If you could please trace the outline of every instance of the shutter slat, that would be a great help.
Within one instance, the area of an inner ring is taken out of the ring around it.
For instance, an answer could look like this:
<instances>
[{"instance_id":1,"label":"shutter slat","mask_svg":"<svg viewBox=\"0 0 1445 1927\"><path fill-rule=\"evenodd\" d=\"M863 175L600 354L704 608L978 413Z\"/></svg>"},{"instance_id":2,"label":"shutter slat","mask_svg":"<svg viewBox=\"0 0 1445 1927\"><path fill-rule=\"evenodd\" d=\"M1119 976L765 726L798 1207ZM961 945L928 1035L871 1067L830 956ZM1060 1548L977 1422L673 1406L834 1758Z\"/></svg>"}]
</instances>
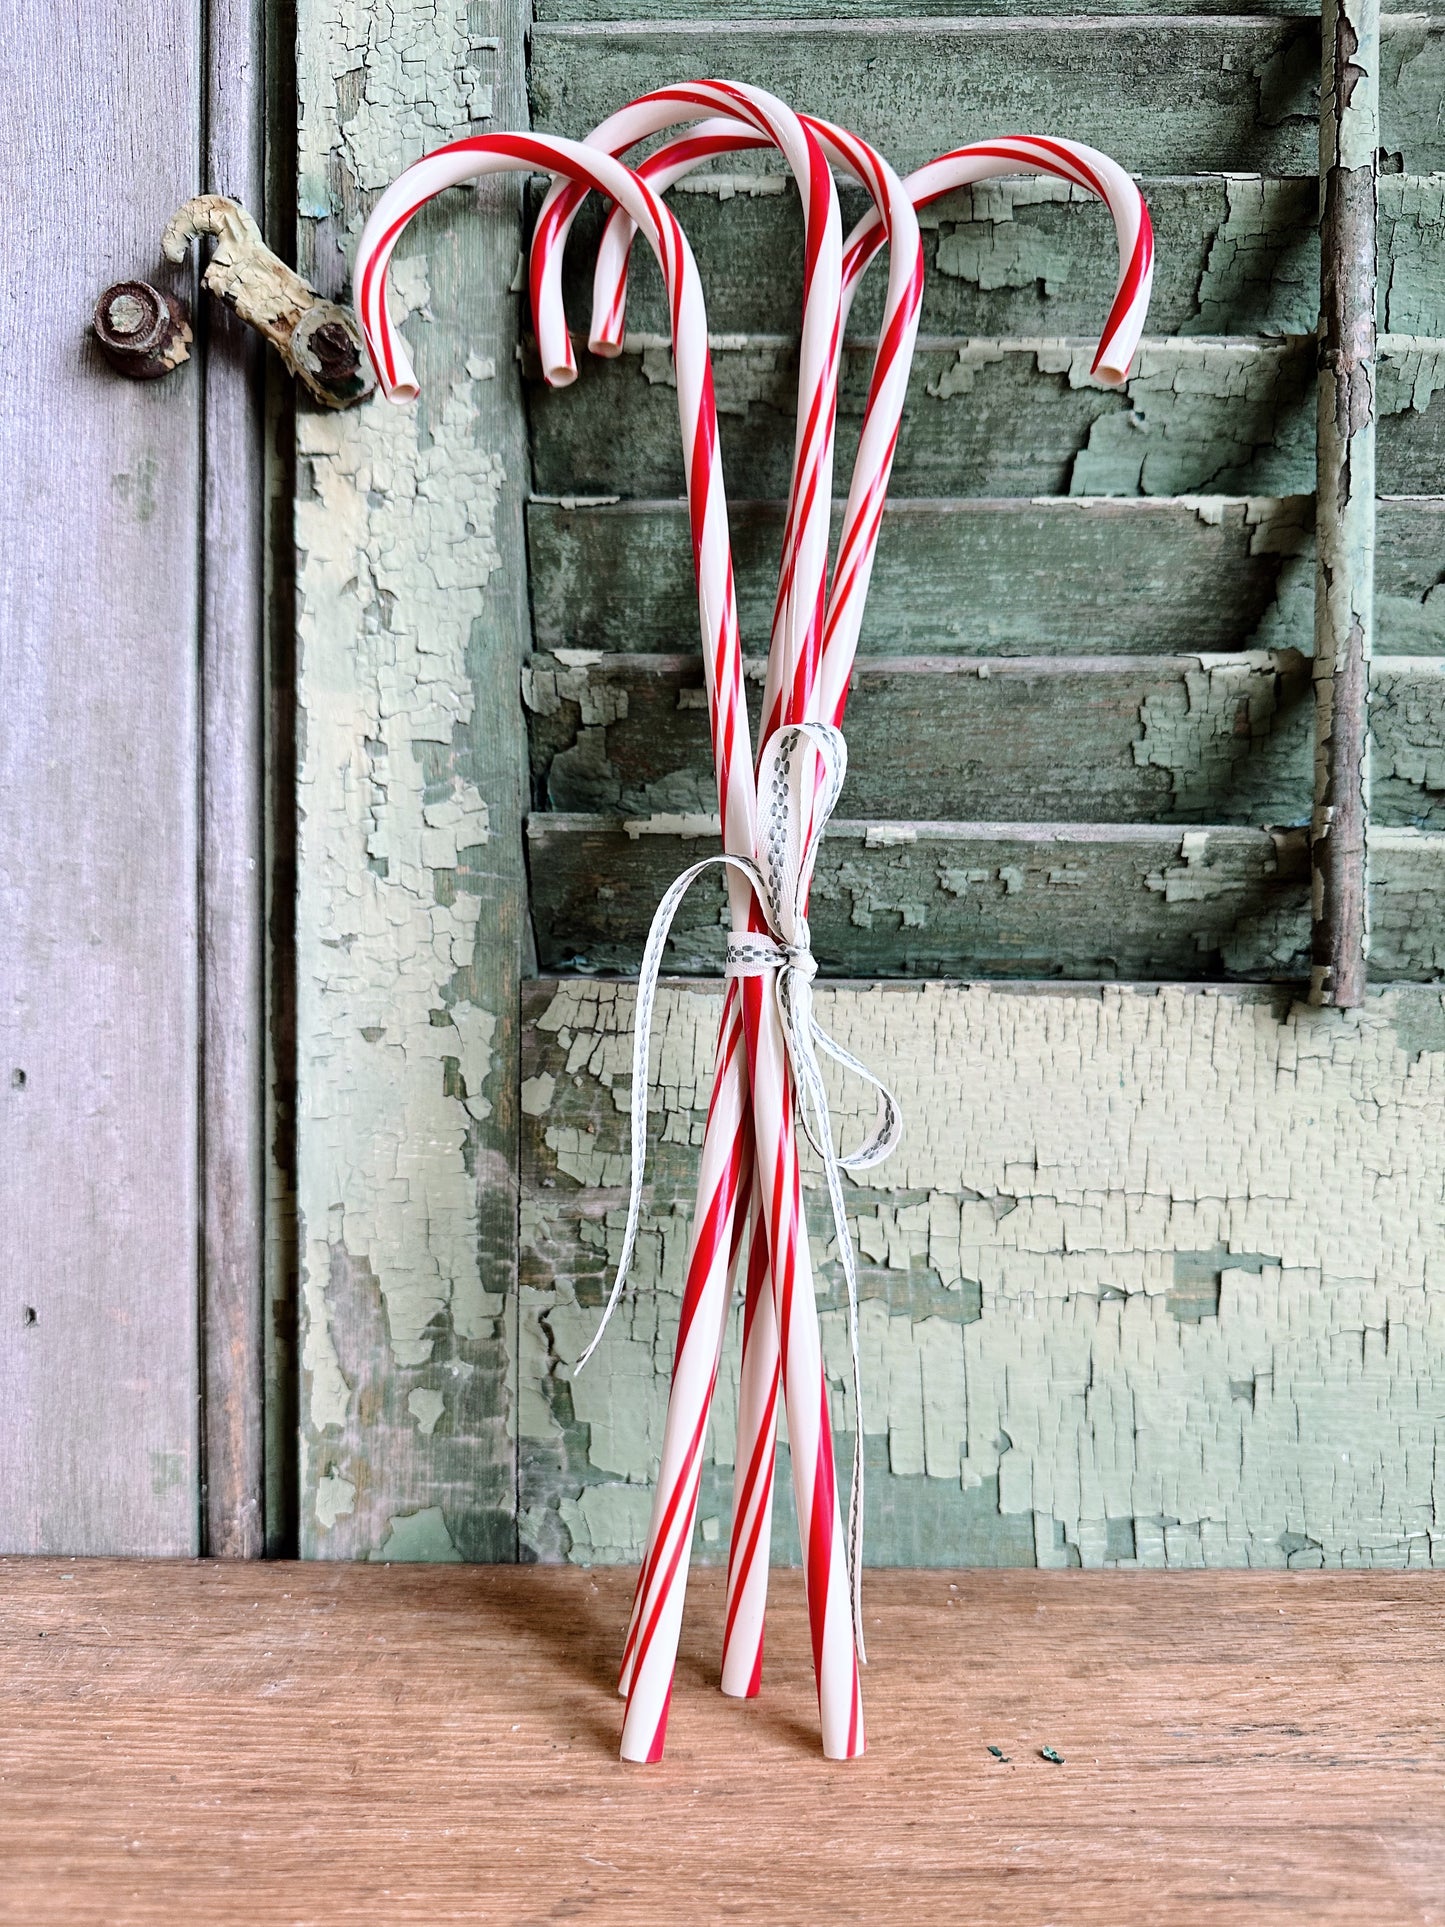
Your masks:
<instances>
[{"instance_id":1,"label":"shutter slat","mask_svg":"<svg viewBox=\"0 0 1445 1927\"><path fill-rule=\"evenodd\" d=\"M834 821L822 846L812 898L813 948L827 975L1109 978L1298 978L1308 974L1309 898L1304 832L1204 826L1184 830L1142 825ZM659 815L631 825L606 817L541 814L529 819L528 844L540 968L635 972L655 904L676 873L715 844L716 826L705 817ZM1403 829L1376 831L1372 840L1372 970L1380 980L1427 981L1445 967L1445 836ZM722 885L704 878L677 916L665 968L681 974L714 974L721 966Z\"/></svg>"}]
</instances>

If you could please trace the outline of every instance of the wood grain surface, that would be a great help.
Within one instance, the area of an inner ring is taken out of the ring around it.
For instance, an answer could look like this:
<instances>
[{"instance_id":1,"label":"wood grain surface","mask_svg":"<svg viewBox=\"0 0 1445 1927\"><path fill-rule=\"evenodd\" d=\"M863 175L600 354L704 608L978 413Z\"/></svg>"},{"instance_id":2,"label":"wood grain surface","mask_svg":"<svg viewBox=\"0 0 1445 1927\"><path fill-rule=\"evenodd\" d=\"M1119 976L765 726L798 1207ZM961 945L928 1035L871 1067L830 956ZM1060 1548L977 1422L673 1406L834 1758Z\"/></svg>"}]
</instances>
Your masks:
<instances>
[{"instance_id":1,"label":"wood grain surface","mask_svg":"<svg viewBox=\"0 0 1445 1927\"><path fill-rule=\"evenodd\" d=\"M800 1574L776 1573L763 1695L745 1704L715 1691L723 1574L697 1573L690 1592L666 1760L656 1769L620 1765L615 1665L633 1580L628 1570L9 1563L0 1564L0 1919L19 1923L584 1921L945 1922L1030 1923L1431 1923L1445 1916L1442 1582L1427 1575L876 1573L867 1581L869 1754L841 1767L820 1759Z\"/></svg>"},{"instance_id":2,"label":"wood grain surface","mask_svg":"<svg viewBox=\"0 0 1445 1927\"><path fill-rule=\"evenodd\" d=\"M1282 980L1307 975L1308 881L1303 831L1229 827L1167 828L1149 824L877 822L834 819L820 850L812 894L812 944L822 975ZM714 831L708 818L660 815L634 820L556 812L532 815L527 835L541 969L634 972L658 897ZM1441 838L1427 831L1377 830L1371 840L1372 953L1381 982L1434 982L1445 968ZM719 970L723 889L704 876L692 889L675 918L663 968L679 975L709 975Z\"/></svg>"},{"instance_id":3,"label":"wood grain surface","mask_svg":"<svg viewBox=\"0 0 1445 1927\"><path fill-rule=\"evenodd\" d=\"M863 656L958 650L965 654L1063 655L1222 652L1246 647L1313 648L1313 500L1296 498L896 500L887 508L859 651ZM528 534L536 646L665 653L695 646L697 616L684 502L643 501L590 504L535 500L528 507ZM1445 654L1445 597L1436 586L1445 527L1445 497L1380 502L1376 568L1378 647L1380 654ZM739 501L729 507L744 647L764 652L773 608L784 505Z\"/></svg>"},{"instance_id":4,"label":"wood grain surface","mask_svg":"<svg viewBox=\"0 0 1445 1927\"><path fill-rule=\"evenodd\" d=\"M203 1394L201 1550L219 1557L258 1557L264 1545L264 1324L265 1220L263 1118L265 981L263 763L263 496L265 363L261 338L220 302L207 299L199 318L206 347L200 700L201 922L200 1025L200 1305ZM264 216L263 91L265 86L263 0L207 0L205 190L227 195Z\"/></svg>"},{"instance_id":5,"label":"wood grain surface","mask_svg":"<svg viewBox=\"0 0 1445 1927\"><path fill-rule=\"evenodd\" d=\"M24 57L5 63L0 107L17 136L4 161L0 224L9 258L26 263L0 289L7 372L0 399L0 689L0 823L0 1543L6 1551L193 1553L197 1548L197 896L198 568L203 472L202 354L159 381L129 382L104 364L90 333L94 304L109 284L139 276L189 296L192 282L159 260L162 225L199 186L201 10L162 9L142 33L120 9L0 8L2 28Z\"/></svg>"}]
</instances>

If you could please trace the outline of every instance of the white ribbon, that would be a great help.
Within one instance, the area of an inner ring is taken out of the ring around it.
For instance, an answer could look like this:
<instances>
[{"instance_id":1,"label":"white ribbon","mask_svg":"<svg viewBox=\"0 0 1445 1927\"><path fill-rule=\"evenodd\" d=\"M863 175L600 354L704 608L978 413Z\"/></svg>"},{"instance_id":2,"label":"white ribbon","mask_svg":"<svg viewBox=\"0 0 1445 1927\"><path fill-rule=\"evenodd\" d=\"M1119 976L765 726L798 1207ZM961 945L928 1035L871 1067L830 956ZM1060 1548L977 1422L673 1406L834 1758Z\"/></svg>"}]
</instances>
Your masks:
<instances>
[{"instance_id":1,"label":"white ribbon","mask_svg":"<svg viewBox=\"0 0 1445 1927\"><path fill-rule=\"evenodd\" d=\"M822 1031L814 1016L812 987L816 972L805 910L819 843L836 804L848 763L842 731L821 723L802 723L777 729L763 749L758 768L757 860L726 853L706 858L683 871L664 894L653 917L641 963L635 1018L631 1114L631 1179L627 1224L617 1273L597 1331L575 1368L579 1372L594 1353L625 1286L639 1229L645 1171L650 1033L663 952L678 908L692 883L708 868L727 865L749 879L768 930L733 934L727 943L726 976L770 975L794 1081L797 1116L823 1164L847 1291L856 1431L848 1529L850 1593L858 1652L864 1658L861 1600L864 1458L856 1260L848 1226L841 1172L872 1168L891 1155L902 1137L902 1116L893 1094L867 1068ZM819 1050L873 1087L878 1096L875 1127L863 1144L847 1155L835 1151Z\"/></svg>"}]
</instances>

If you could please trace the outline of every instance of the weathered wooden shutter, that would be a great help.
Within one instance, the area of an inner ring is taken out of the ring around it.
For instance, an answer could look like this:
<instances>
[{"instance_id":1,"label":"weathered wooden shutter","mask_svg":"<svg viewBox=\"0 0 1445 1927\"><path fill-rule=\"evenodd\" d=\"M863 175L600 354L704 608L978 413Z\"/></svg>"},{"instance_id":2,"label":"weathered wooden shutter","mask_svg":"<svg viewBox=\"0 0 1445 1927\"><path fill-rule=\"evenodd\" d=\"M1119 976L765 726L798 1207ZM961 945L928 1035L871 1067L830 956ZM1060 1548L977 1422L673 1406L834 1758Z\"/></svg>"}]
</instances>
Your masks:
<instances>
[{"instance_id":1,"label":"weathered wooden shutter","mask_svg":"<svg viewBox=\"0 0 1445 1927\"><path fill-rule=\"evenodd\" d=\"M871 1558L930 1563L1422 1563L1438 1544L1437 1415L1419 1390L1445 1369L1440 1281L1445 932L1440 894L1445 433L1439 100L1445 33L1420 15L1387 23L1382 71L1378 612L1374 690L1373 995L1359 1013L1307 1009L1308 956L1319 23L1293 14L1028 18L828 8L542 0L525 73L534 125L575 136L643 88L690 73L754 79L875 139L901 169L982 134L1050 130L1099 143L1144 178L1160 247L1152 331L1126 396L1091 384L1090 343L1113 287L1108 217L1050 184L1006 183L954 197L924 218L930 269L921 344L849 718L853 771L813 892L826 1024L900 1089L910 1121L905 1149L852 1193L864 1276ZM664 317L650 263L636 266L627 352L554 395L534 377L510 292L525 220L520 189L442 202L406 239L395 277L423 374L422 407L299 422L298 1180L304 1313L301 1546L327 1556L618 1558L636 1553L649 1508L719 992L719 906L698 889L678 923L659 1017L650 1219L627 1308L584 1380L569 1381L621 1239L633 970L655 898L706 836L711 784ZM300 4L302 256L333 290L367 199L427 143L525 116L523 14L502 0L452 7ZM678 196L708 291L746 638L764 647L790 442L799 221L779 179L742 162ZM725 1543L732 1442L725 1387L700 1506L704 1547ZM867 293L844 377L842 460L865 392ZM842 1309L829 1301L824 1322L844 1432Z\"/></svg>"}]
</instances>

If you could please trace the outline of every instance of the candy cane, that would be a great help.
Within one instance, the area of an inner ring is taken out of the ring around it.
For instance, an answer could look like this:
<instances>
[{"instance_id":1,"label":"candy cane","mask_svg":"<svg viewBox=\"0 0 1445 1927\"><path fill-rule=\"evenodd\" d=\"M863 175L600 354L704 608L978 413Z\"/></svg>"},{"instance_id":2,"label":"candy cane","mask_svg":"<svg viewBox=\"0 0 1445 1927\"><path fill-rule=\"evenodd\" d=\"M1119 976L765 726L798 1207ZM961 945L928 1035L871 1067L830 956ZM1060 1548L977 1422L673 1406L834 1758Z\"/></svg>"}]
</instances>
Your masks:
<instances>
[{"instance_id":1,"label":"candy cane","mask_svg":"<svg viewBox=\"0 0 1445 1927\"><path fill-rule=\"evenodd\" d=\"M799 354L799 388L791 502L794 508L788 546L792 582L775 628L773 645L788 668L817 650L828 555L836 389L841 336L841 228L828 157L812 127L765 90L721 80L703 80L653 91L621 109L588 134L586 145L617 155L664 127L725 114L740 123L757 143L778 147L798 182L804 210L803 314ZM585 195L586 187L557 181L546 197L534 233L531 255L538 336L545 366L563 381L576 371L561 302L562 261L566 240Z\"/></svg>"},{"instance_id":2,"label":"candy cane","mask_svg":"<svg viewBox=\"0 0 1445 1927\"><path fill-rule=\"evenodd\" d=\"M1114 386L1124 381L1142 332L1152 279L1152 232L1146 207L1132 179L1108 157L1079 143L1025 136L969 145L925 165L905 183L918 207L963 184L1018 172L1045 172L1087 188L1106 202L1115 221L1120 258L1120 279L1093 365L1098 378ZM750 1260L738 1418L735 1491L723 1668L724 1691L750 1695L759 1689L769 1549L778 1360L776 1326L759 1304ZM859 538L858 525L845 520L823 649L828 674L822 709L841 721L877 534L877 518ZM591 344L598 353L618 352L625 309L626 273L634 226L623 209L616 208L606 224L596 263ZM747 128L710 123L689 141L671 141L642 163L639 172L661 192L714 155L763 145ZM843 308L845 319L863 272L884 236L881 202L855 229L845 245Z\"/></svg>"},{"instance_id":3,"label":"candy cane","mask_svg":"<svg viewBox=\"0 0 1445 1927\"><path fill-rule=\"evenodd\" d=\"M1145 323L1152 280L1153 242L1148 210L1133 179L1110 158L1080 144L1031 136L976 144L945 155L909 176L904 183L917 207L969 182L1024 171L1048 172L1085 187L1104 200L1114 218L1120 261L1119 282L1093 365L1098 378L1113 386L1125 382ZM742 1382L753 1396L740 1395L736 1447L738 1467L749 1467L730 1541L729 1601L739 1600L737 1615L730 1614L725 1637L724 1675L727 1690L754 1693L760 1680L768 1539L752 1514L771 1497L773 1439L760 1437L758 1428L776 1427L766 1390L777 1328L759 1318L748 1334L760 1355L744 1362ZM844 711L883 504L878 493L872 527L863 527L847 574L851 528L845 523L830 604L814 713L839 724ZM877 210L863 218L845 242L843 303L845 318L862 274L883 238ZM611 223L621 238L624 219L615 214ZM606 298L599 258L599 293ZM856 1445L861 1452L861 1411Z\"/></svg>"},{"instance_id":4,"label":"candy cane","mask_svg":"<svg viewBox=\"0 0 1445 1927\"><path fill-rule=\"evenodd\" d=\"M733 88L729 83L696 83L637 102L590 135L592 144L621 147L685 111L692 117L742 99L758 130L785 151L800 178L805 208L805 292L793 500L792 581L779 606L773 661L787 664L815 656L819 647L827 557L839 334L839 270L831 239L837 202L823 153L782 105L756 90ZM638 1757L650 1723L655 1722L652 1747L660 1751L687 1565L687 1548L678 1531L690 1525L691 1503L680 1499L664 1465L624 1658L621 1683L630 1700L624 1747L636 1731ZM796 1462L799 1511L819 1514L810 1589L825 1750L835 1755L862 1749L861 1700L851 1639L838 1636L838 1599L846 1596L846 1570L831 1471L831 1444L823 1440L829 1476L821 1482L802 1449ZM793 1182L792 1101L786 1077L783 1039L767 999L741 999L749 1064L777 1063L777 1118L753 1086L756 1127L784 1146L776 1171L785 1184ZM581 197L558 191L541 213L533 257L543 289L560 287L560 249ZM707 1411L697 1400L698 1381L682 1382L674 1375L666 1435L699 1442ZM822 1395L821 1355L814 1332L811 1388L803 1395L797 1386L808 1377L806 1341L793 1348L804 1364L791 1392L800 1442L806 1440ZM732 1102L729 1127L715 1101L708 1133L735 1134L715 1163L722 1182L735 1188L739 1145ZM763 1184L757 1200L769 1237L793 1244L783 1200L771 1211L770 1184ZM699 1187L698 1222L706 1226L718 1213L717 1177L704 1168ZM705 1288L725 1304L729 1277L720 1269ZM700 1281L691 1267L683 1298L686 1316ZM695 1490L697 1454L684 1459L691 1495ZM815 242L821 209L824 247ZM806 1312L817 1322L809 1287ZM645 1013L639 1010L639 1036L645 1033Z\"/></svg>"},{"instance_id":5,"label":"candy cane","mask_svg":"<svg viewBox=\"0 0 1445 1927\"><path fill-rule=\"evenodd\" d=\"M783 1157L784 1193L769 1214L765 1199L760 1221L789 1254L786 1276L778 1279L787 1328L800 1334L789 1350L798 1367L790 1373L790 1429L795 1439L794 1463L800 1511L810 1548L811 1594L818 1616L814 1631L827 1750L838 1752L861 1751L862 1733L854 1654L848 1652L846 1692L829 1689L828 1674L842 1669L827 1656L839 1648L835 1576L838 1539L823 1377L810 1277L805 1291L797 1291L799 1228L802 1223L802 1204L791 1137L792 1096L784 1089L782 1118L768 1123L769 1134L778 1137ZM874 435L893 398L892 421L883 434L882 466L891 458L921 289L921 254L915 217L898 181L872 151L847 133L810 121L831 157L862 179L896 225L901 216L905 236L890 235L894 246L893 327L884 326L869 413ZM794 566L797 549L794 519L816 511L795 478L770 663L773 688L764 706L775 719L786 690L796 690L799 709L817 666L820 640L816 621L811 625L810 646L802 653L787 647L801 626L787 623L789 603L798 594ZM697 159L718 148L710 122L671 147ZM589 137L594 143L637 132L637 123L629 109ZM866 431L855 473L867 473L877 487L879 463ZM745 998L745 1014L756 1007L759 1024L768 1025L769 1001ZM756 1316L759 1249L755 1236L749 1267L754 1279L753 1307ZM534 253L557 245L557 229L544 227ZM806 442L801 442L797 476L808 479ZM729 1615L730 1628L738 1623L735 1601ZM782 1062L776 1037L772 1039L775 1061ZM847 1239L839 1204L840 1235ZM765 1523L768 1508L754 1514ZM763 1094L754 1086L754 1106ZM553 274L554 286L560 283L559 267ZM755 132L750 144L764 144ZM594 324L593 342L602 337ZM705 1186L698 1209L704 1211Z\"/></svg>"},{"instance_id":6,"label":"candy cane","mask_svg":"<svg viewBox=\"0 0 1445 1927\"><path fill-rule=\"evenodd\" d=\"M391 400L409 400L418 393L410 360L385 307L385 277L390 255L411 217L439 191L480 175L517 168L544 168L607 194L634 214L659 259L671 307L681 424L697 570L705 668L716 737L725 843L751 852L755 798L704 306L691 252L673 216L621 162L576 143L521 134L461 140L424 157L390 186L371 215L359 244L355 275L358 312L383 390ZM741 1170L751 1155L751 1129L738 1080L726 1074L728 1054L742 1050L741 1027L735 1024L732 1037L722 1038L713 1112L715 1153L704 1156L709 1185L722 1206L696 1225L689 1273L704 1281L720 1267L725 1277L734 1244L735 1188L729 1193L725 1169ZM727 1307L721 1293L695 1291L679 1338L673 1379L706 1416ZM690 1540L701 1437L665 1448L663 1475ZM645 1732L624 1730L623 1753L630 1758L659 1758L666 1719L666 1689L659 1705L638 1704L648 1715ZM674 1621L681 1607L681 1591L645 1629L656 1644L659 1617ZM839 226L833 206L832 273L836 289ZM676 1624L662 1626L659 1652L676 1643ZM533 280L533 303L541 307L539 285Z\"/></svg>"}]
</instances>

